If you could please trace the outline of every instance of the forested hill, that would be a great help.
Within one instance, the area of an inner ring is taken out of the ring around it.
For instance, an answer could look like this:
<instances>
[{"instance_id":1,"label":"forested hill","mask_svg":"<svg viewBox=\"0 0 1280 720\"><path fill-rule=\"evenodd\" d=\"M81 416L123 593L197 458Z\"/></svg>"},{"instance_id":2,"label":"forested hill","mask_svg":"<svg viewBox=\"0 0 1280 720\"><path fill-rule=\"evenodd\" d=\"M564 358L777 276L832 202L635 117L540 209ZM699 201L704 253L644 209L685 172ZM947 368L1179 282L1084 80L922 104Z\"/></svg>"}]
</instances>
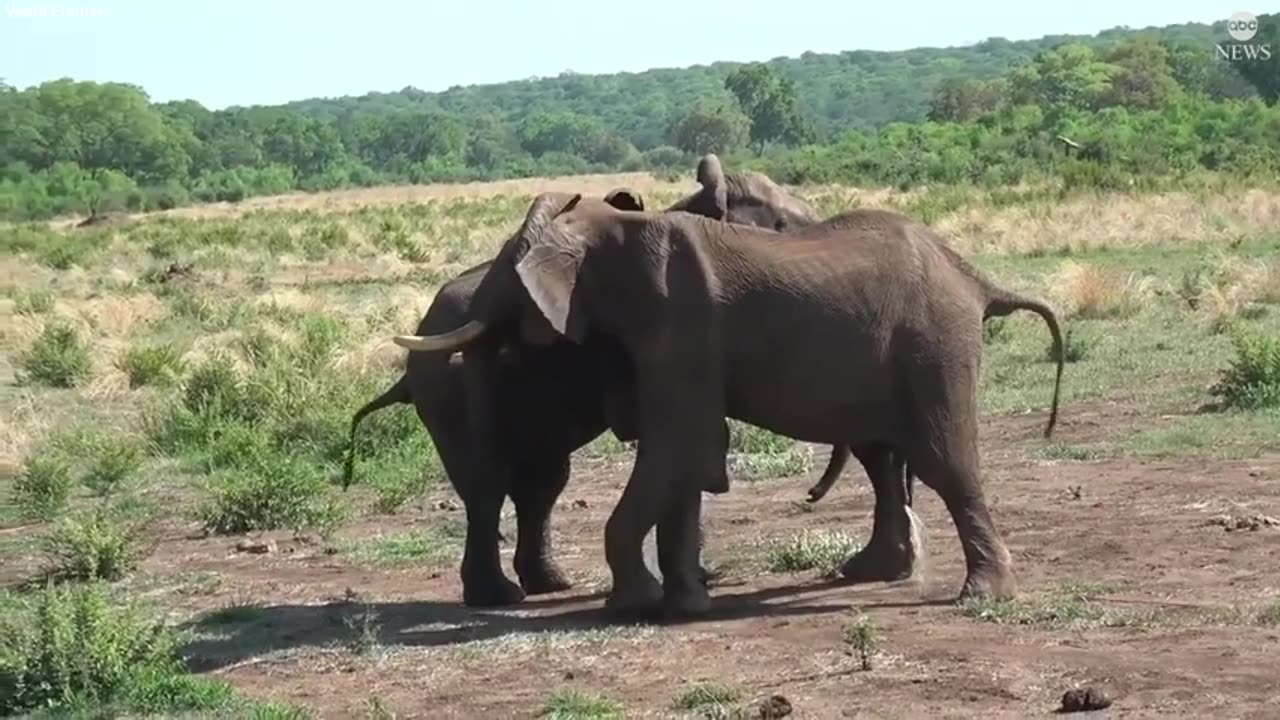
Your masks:
<instances>
[{"instance_id":1,"label":"forested hill","mask_svg":"<svg viewBox=\"0 0 1280 720\"><path fill-rule=\"evenodd\" d=\"M776 58L763 64L794 84L799 102L822 138L850 129L874 129L894 121L919 122L927 117L932 92L943 78L962 78L980 81L992 80L1027 62L1041 52L1071 41L1100 50L1137 35L1154 37L1170 46L1198 48L1209 57L1215 42L1226 36L1224 21L1212 25L1193 23L1135 30L1116 28L1093 35L1055 35L1015 42L996 37L971 46L883 52L855 50L832 54L806 53L797 58ZM673 120L698 100L733 101L723 82L742 62L718 62L710 65L603 75L563 74L557 77L519 80L497 84L450 88L442 92L426 92L410 87L391 93L372 92L358 97L301 100L285 105L317 117L337 118L400 109L425 109L464 115L492 115L511 122L533 113L563 111L596 118L643 150L668 143L668 129Z\"/></svg>"},{"instance_id":2,"label":"forested hill","mask_svg":"<svg viewBox=\"0 0 1280 720\"><path fill-rule=\"evenodd\" d=\"M1280 178L1280 15L1261 15L1249 46L1231 45L1224 23L1182 25L1138 31L1118 29L1087 37L1055 36L1017 43L994 38L970 47L884 52L807 53L799 58L592 76L574 74L431 93L415 90L212 111L192 100L153 103L144 89L124 82L100 83L63 78L20 89L0 83L0 220L37 220L66 213L162 209L195 201L235 201L254 195L395 183L426 183L637 170L689 173L701 153L718 152L733 166L758 168L786 183L817 182L910 186L921 183L1006 185L1042 180L1063 185L1126 187L1181 184L1210 173L1241 180ZM1078 142L1079 153L1063 159L1061 134ZM1223 42L1239 56L1220 58Z\"/></svg>"}]
</instances>

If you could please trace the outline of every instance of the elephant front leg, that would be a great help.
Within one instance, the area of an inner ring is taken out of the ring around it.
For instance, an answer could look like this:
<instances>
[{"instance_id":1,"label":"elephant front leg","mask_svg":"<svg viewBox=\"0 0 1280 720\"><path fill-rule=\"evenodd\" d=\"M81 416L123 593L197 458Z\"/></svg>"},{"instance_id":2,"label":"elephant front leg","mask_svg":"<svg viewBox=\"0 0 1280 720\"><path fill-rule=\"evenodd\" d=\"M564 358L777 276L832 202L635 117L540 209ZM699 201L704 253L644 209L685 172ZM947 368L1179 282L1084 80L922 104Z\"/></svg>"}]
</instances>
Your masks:
<instances>
[{"instance_id":1,"label":"elephant front leg","mask_svg":"<svg viewBox=\"0 0 1280 720\"><path fill-rule=\"evenodd\" d=\"M704 579L706 572L701 566L699 560L702 535L700 526L701 504L701 491L688 492L671 507L656 528L659 566L663 576L663 609L668 616L676 618L700 614L709 609L711 601Z\"/></svg>"},{"instance_id":2,"label":"elephant front leg","mask_svg":"<svg viewBox=\"0 0 1280 720\"><path fill-rule=\"evenodd\" d=\"M662 586L647 568L643 556L643 542L664 507L666 493L662 490L670 478L662 477L662 466L657 463L655 454L647 450L644 442L638 445L633 470L622 495L606 523L605 534L606 561L611 570L613 586L606 601L606 608L628 613L649 613L661 602L663 594Z\"/></svg>"},{"instance_id":3,"label":"elephant front leg","mask_svg":"<svg viewBox=\"0 0 1280 720\"><path fill-rule=\"evenodd\" d=\"M507 605L520 602L525 596L525 591L506 577L501 568L498 545L499 519L503 494L495 492L496 498L482 497L464 498L467 520L465 548L461 568L461 577L463 585L464 603L472 607L487 607Z\"/></svg>"},{"instance_id":4,"label":"elephant front leg","mask_svg":"<svg viewBox=\"0 0 1280 720\"><path fill-rule=\"evenodd\" d=\"M887 447L878 445L856 449L854 453L863 464L871 480L875 495L875 502L872 535L866 546L844 562L840 570L841 577L854 582L889 582L907 579L913 575L921 556L921 534L918 521L908 506L901 466Z\"/></svg>"},{"instance_id":5,"label":"elephant front leg","mask_svg":"<svg viewBox=\"0 0 1280 720\"><path fill-rule=\"evenodd\" d=\"M561 591L573 586L567 575L556 564L552 556L549 534L549 520L554 504L566 485L570 472L570 459L567 455L562 457L540 458L521 465L517 477L513 479L511 494L517 515L518 535L513 567L520 579L521 586L528 594L540 594Z\"/></svg>"}]
</instances>

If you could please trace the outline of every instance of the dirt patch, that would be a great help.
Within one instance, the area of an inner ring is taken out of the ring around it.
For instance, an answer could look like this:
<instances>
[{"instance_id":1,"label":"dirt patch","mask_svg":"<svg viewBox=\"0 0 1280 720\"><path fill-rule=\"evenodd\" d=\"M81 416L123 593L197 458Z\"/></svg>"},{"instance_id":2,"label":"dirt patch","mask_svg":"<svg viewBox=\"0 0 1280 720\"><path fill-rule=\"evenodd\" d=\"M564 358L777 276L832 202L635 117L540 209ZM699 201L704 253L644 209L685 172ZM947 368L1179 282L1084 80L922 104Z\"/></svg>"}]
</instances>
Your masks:
<instances>
[{"instance_id":1,"label":"dirt patch","mask_svg":"<svg viewBox=\"0 0 1280 720\"><path fill-rule=\"evenodd\" d=\"M710 617L669 626L617 624L601 611L609 580L600 542L604 523L625 482L626 456L612 463L580 461L555 515L555 552L578 586L496 611L462 607L455 561L374 566L281 533L253 539L275 549L266 553L238 552L235 538L185 539L177 532L143 568L151 576L176 578L165 602L199 633L188 651L197 669L226 678L252 695L303 704L327 718L362 716L373 697L400 717L531 717L555 690L573 689L616 699L631 717L673 717L672 701L695 683L714 682L741 688L744 708L762 708L774 694L785 698L795 718L884 717L1034 717L1054 713L1067 689L1100 685L1124 717L1212 716L1273 717L1280 711L1280 683L1271 667L1280 645L1280 627L1258 620L1252 609L1277 600L1273 532L1226 532L1209 521L1220 515L1280 515L1280 488L1257 479L1280 473L1280 456L1246 462L1117 460L1082 463L1025 461L1043 420L1032 416L993 419L984 428L988 492L996 521L1012 552L1024 597L1076 597L1122 621L1038 622L1033 614L998 623L951 603L964 574L959 545L940 499L923 489L915 502L928 531L929 576L894 585L849 586L821 579L814 573L770 574L759 563L766 541L810 528L844 529L863 539L869 532L872 498L861 471L851 471L822 503L801 508L811 477L735 484L728 495L707 497L708 560L720 568ZM342 533L349 538L414 531L457 516L443 490L404 517L365 522ZM863 671L841 634L855 612L870 617L878 633L873 670ZM503 545L504 565L510 569L513 547ZM1066 413L1086 429L1088 414ZM515 537L509 510L502 530Z\"/></svg>"}]
</instances>

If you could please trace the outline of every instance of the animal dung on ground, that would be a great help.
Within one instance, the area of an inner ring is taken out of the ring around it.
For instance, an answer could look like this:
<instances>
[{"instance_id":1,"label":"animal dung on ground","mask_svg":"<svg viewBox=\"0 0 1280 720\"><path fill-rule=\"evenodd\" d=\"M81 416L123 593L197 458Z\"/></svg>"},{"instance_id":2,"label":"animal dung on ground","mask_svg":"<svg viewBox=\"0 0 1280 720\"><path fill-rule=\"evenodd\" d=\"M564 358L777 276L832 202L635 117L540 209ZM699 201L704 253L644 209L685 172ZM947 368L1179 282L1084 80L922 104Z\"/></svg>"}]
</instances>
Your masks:
<instances>
[{"instance_id":1,"label":"animal dung on ground","mask_svg":"<svg viewBox=\"0 0 1280 720\"><path fill-rule=\"evenodd\" d=\"M1091 685L1083 688L1077 688L1066 691L1062 697L1060 711L1065 713L1094 711L1108 708L1112 703L1112 699L1106 691L1098 686Z\"/></svg>"}]
</instances>

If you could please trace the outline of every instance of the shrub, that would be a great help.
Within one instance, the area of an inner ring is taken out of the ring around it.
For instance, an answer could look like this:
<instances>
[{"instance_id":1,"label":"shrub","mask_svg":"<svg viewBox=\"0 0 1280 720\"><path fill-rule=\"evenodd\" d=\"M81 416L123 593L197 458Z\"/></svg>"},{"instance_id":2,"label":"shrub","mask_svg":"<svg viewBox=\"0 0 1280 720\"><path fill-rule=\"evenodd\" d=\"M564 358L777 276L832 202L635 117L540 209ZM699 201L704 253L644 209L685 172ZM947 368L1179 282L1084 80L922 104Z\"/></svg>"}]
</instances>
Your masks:
<instances>
[{"instance_id":1,"label":"shrub","mask_svg":"<svg viewBox=\"0 0 1280 720\"><path fill-rule=\"evenodd\" d=\"M327 485L313 464L269 456L247 467L227 472L209 483L208 489L211 496L200 511L206 529L214 533L231 534L257 530L327 526L341 521L342 513L334 500L326 497Z\"/></svg>"},{"instance_id":2,"label":"shrub","mask_svg":"<svg viewBox=\"0 0 1280 720\"><path fill-rule=\"evenodd\" d=\"M116 361L116 366L128 376L130 388L137 388L151 385L156 386L167 386L175 383L185 367L180 352L169 344L144 347L132 347L125 351Z\"/></svg>"},{"instance_id":3,"label":"shrub","mask_svg":"<svg viewBox=\"0 0 1280 720\"><path fill-rule=\"evenodd\" d=\"M691 712L708 719L729 718L740 716L744 692L736 687L714 683L702 683L692 687L681 694L673 703L672 710Z\"/></svg>"},{"instance_id":4,"label":"shrub","mask_svg":"<svg viewBox=\"0 0 1280 720\"><path fill-rule=\"evenodd\" d=\"M140 546L141 534L139 526L125 522L116 515L109 506L102 506L91 512L76 515L59 521L50 535L44 539L45 551L52 564L51 575L68 580L118 580L134 569L138 562L148 553Z\"/></svg>"},{"instance_id":5,"label":"shrub","mask_svg":"<svg viewBox=\"0 0 1280 720\"><path fill-rule=\"evenodd\" d=\"M827 573L833 572L858 546L857 541L849 534L839 531L804 530L785 539L773 543L767 554L767 567L772 572L796 572L817 569Z\"/></svg>"},{"instance_id":6,"label":"shrub","mask_svg":"<svg viewBox=\"0 0 1280 720\"><path fill-rule=\"evenodd\" d=\"M536 717L552 720L601 720L624 717L623 708L617 701L602 696L584 693L576 690L562 690L554 693L539 712Z\"/></svg>"},{"instance_id":7,"label":"shrub","mask_svg":"<svg viewBox=\"0 0 1280 720\"><path fill-rule=\"evenodd\" d=\"M35 519L50 520L67 505L73 485L69 464L59 455L50 453L38 456L28 461L23 472L16 482L14 488L15 502L25 516Z\"/></svg>"},{"instance_id":8,"label":"shrub","mask_svg":"<svg viewBox=\"0 0 1280 720\"><path fill-rule=\"evenodd\" d=\"M41 334L35 341L30 351L22 357L21 364L30 379L50 386L69 388L78 384L87 377L91 368L91 359L88 348L80 341L75 330L62 322L51 322L46 324Z\"/></svg>"},{"instance_id":9,"label":"shrub","mask_svg":"<svg viewBox=\"0 0 1280 720\"><path fill-rule=\"evenodd\" d=\"M85 473L81 480L82 484L99 495L107 495L116 490L138 471L142 462L142 452L138 445L129 438L104 438L96 443L92 450L93 456Z\"/></svg>"},{"instance_id":10,"label":"shrub","mask_svg":"<svg viewBox=\"0 0 1280 720\"><path fill-rule=\"evenodd\" d=\"M33 291L20 294L15 298L15 312L20 315L34 316L47 313L53 308L54 300L53 294L46 291Z\"/></svg>"},{"instance_id":11,"label":"shrub","mask_svg":"<svg viewBox=\"0 0 1280 720\"><path fill-rule=\"evenodd\" d=\"M1250 410L1280 406L1280 339L1236 331L1232 338L1236 354L1229 367L1221 372L1219 381L1211 389L1211 393L1220 399L1223 407Z\"/></svg>"},{"instance_id":12,"label":"shrub","mask_svg":"<svg viewBox=\"0 0 1280 720\"><path fill-rule=\"evenodd\" d=\"M26 617L6 623L0 645L0 711L7 715L39 708L100 708L122 699L147 676L176 674L175 637L131 608L110 608L103 590L98 585L47 588L38 593Z\"/></svg>"}]
</instances>

